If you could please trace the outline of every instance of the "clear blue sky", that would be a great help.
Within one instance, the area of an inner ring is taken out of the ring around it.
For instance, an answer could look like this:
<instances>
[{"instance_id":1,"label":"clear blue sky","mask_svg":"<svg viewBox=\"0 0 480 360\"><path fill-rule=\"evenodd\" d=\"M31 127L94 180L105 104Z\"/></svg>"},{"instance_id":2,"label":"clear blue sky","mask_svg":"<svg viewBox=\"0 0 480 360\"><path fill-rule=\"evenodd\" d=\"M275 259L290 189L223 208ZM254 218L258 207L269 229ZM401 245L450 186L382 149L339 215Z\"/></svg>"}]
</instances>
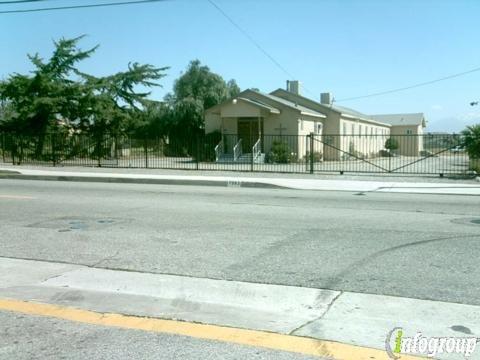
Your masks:
<instances>
[{"instance_id":1,"label":"clear blue sky","mask_svg":"<svg viewBox=\"0 0 480 360\"><path fill-rule=\"evenodd\" d=\"M243 28L290 73L304 84L303 95L318 99L320 92L331 91L337 99L358 96L405 86L480 67L480 0L451 0L398 0L331 1L311 0L215 0L217 4ZM227 80L234 77L242 89L255 86L266 93L284 86L288 76L280 70L206 0L171 0L165 2L127 6L19 14L0 14L0 79L13 72L25 72L32 69L25 54L38 52L46 58L51 54L53 39L88 34L80 45L85 48L101 44L96 54L80 66L83 70L100 76L122 70L132 61L172 67L162 82L163 88L153 90L152 97L159 100L171 90L173 82L185 68L190 60L197 58ZM469 102L480 99L480 71L465 76L410 90L387 95L340 103L368 114L381 113L424 112L429 122L428 131L461 131L466 124L480 123L480 106L470 107ZM89 0L51 0L42 4L20 5L0 5L0 10L108 2Z\"/></svg>"}]
</instances>

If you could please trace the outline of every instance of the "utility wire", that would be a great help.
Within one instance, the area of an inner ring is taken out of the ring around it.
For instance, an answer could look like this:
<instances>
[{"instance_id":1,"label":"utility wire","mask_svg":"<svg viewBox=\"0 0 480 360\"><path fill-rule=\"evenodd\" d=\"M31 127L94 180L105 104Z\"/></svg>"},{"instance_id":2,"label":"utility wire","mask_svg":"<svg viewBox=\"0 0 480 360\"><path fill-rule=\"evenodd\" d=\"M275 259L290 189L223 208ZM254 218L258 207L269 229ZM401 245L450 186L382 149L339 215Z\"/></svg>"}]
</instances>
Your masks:
<instances>
[{"instance_id":1,"label":"utility wire","mask_svg":"<svg viewBox=\"0 0 480 360\"><path fill-rule=\"evenodd\" d=\"M25 3L38 2L51 1L49 0L16 0L14 1L0 1L0 5L7 4L18 4Z\"/></svg>"},{"instance_id":2,"label":"utility wire","mask_svg":"<svg viewBox=\"0 0 480 360\"><path fill-rule=\"evenodd\" d=\"M101 7L114 6L127 5L140 4L160 2L168 1L170 0L140 0L136 1L115 2L99 4L77 5L69 6L53 7L30 9L18 10L14 10L0 11L0 14L23 13L37 12L44 11L64 10L71 9L90 8ZM38 0L36 1L42 1ZM34 0L29 0L32 1Z\"/></svg>"},{"instance_id":3,"label":"utility wire","mask_svg":"<svg viewBox=\"0 0 480 360\"><path fill-rule=\"evenodd\" d=\"M288 76L292 79L294 78L285 68L256 41L251 35L247 32L236 22L221 8L212 0L207 0L210 4L216 8L230 23L235 27L267 57L282 71Z\"/></svg>"},{"instance_id":4,"label":"utility wire","mask_svg":"<svg viewBox=\"0 0 480 360\"><path fill-rule=\"evenodd\" d=\"M268 52L245 30L230 16L217 4L212 0L207 0L212 6L216 8L219 13L221 14L257 48L259 50L279 69L285 74L292 80L296 78L288 71ZM311 94L313 94L306 87L302 85L305 90Z\"/></svg>"},{"instance_id":5,"label":"utility wire","mask_svg":"<svg viewBox=\"0 0 480 360\"><path fill-rule=\"evenodd\" d=\"M428 85L443 81L462 76L466 75L471 73L480 71L480 67L469 70L440 78L433 80L415 84L408 86L380 92L368 94L366 95L347 98L336 100L333 101L337 102L342 102L360 99L378 96L399 92Z\"/></svg>"}]
</instances>

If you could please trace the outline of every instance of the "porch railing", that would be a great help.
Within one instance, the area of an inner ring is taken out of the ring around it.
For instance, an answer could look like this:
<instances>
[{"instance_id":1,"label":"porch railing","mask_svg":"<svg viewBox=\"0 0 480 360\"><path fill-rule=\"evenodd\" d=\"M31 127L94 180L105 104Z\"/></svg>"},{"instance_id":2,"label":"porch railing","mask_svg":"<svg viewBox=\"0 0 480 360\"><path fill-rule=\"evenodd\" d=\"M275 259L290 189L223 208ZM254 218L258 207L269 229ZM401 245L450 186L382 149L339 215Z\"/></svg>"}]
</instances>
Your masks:
<instances>
[{"instance_id":1,"label":"porch railing","mask_svg":"<svg viewBox=\"0 0 480 360\"><path fill-rule=\"evenodd\" d=\"M237 161L239 159L242 154L242 139L239 139L235 146L234 146L233 151L234 159L232 160Z\"/></svg>"},{"instance_id":2,"label":"porch railing","mask_svg":"<svg viewBox=\"0 0 480 360\"><path fill-rule=\"evenodd\" d=\"M257 141L252 148L252 152L253 162L255 163L257 160L261 155L261 139L258 139Z\"/></svg>"},{"instance_id":3,"label":"porch railing","mask_svg":"<svg viewBox=\"0 0 480 360\"><path fill-rule=\"evenodd\" d=\"M223 138L215 147L214 152L215 150L215 157L217 162L218 162L221 156L224 152L224 145Z\"/></svg>"}]
</instances>

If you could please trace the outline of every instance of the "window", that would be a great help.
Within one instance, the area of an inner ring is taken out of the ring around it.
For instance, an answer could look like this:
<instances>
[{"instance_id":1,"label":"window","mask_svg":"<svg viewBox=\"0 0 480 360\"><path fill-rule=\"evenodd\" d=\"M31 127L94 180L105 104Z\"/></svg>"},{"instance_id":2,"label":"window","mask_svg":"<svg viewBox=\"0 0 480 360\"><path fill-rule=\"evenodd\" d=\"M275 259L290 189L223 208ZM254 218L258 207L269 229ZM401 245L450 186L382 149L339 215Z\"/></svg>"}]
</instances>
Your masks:
<instances>
[{"instance_id":1,"label":"window","mask_svg":"<svg viewBox=\"0 0 480 360\"><path fill-rule=\"evenodd\" d=\"M344 122L343 124L343 133L344 135L347 134L347 126Z\"/></svg>"},{"instance_id":2,"label":"window","mask_svg":"<svg viewBox=\"0 0 480 360\"><path fill-rule=\"evenodd\" d=\"M351 127L351 134L354 135L355 133L355 124L352 124Z\"/></svg>"},{"instance_id":3,"label":"window","mask_svg":"<svg viewBox=\"0 0 480 360\"><path fill-rule=\"evenodd\" d=\"M315 130L315 131L317 134L321 134L322 132L323 124L321 123L316 123Z\"/></svg>"},{"instance_id":4,"label":"window","mask_svg":"<svg viewBox=\"0 0 480 360\"><path fill-rule=\"evenodd\" d=\"M361 137L362 133L362 125L359 125L359 134Z\"/></svg>"},{"instance_id":5,"label":"window","mask_svg":"<svg viewBox=\"0 0 480 360\"><path fill-rule=\"evenodd\" d=\"M411 129L407 129L406 132L407 135L412 135L413 133Z\"/></svg>"}]
</instances>

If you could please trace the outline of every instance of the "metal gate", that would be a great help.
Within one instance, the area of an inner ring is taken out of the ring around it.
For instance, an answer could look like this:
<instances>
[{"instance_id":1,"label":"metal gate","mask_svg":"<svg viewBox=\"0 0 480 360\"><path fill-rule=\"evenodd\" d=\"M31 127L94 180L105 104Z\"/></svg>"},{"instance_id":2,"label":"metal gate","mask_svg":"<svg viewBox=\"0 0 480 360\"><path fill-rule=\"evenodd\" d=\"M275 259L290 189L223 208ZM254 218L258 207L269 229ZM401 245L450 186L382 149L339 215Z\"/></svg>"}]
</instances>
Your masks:
<instances>
[{"instance_id":1,"label":"metal gate","mask_svg":"<svg viewBox=\"0 0 480 360\"><path fill-rule=\"evenodd\" d=\"M258 142L258 151L244 147L244 161L240 161L227 152L238 139L238 134L223 135L221 139L225 153L221 160L217 155L219 139L212 139L204 135L185 139L141 138L130 136L114 136L107 134L97 137L86 134L47 134L43 137L22 135L7 133L0 133L1 160L5 163L56 166L97 166L176 169L273 172L304 173L328 172L333 173L367 173L464 175L469 172L469 158L463 146L464 140L459 134L388 135L384 134L342 135L317 134L303 135L262 135Z\"/></svg>"},{"instance_id":2,"label":"metal gate","mask_svg":"<svg viewBox=\"0 0 480 360\"><path fill-rule=\"evenodd\" d=\"M314 145L319 143L323 154L322 161L318 161L313 164L313 172L329 172L386 173L409 174L438 174L442 176L446 174L465 174L469 172L469 158L463 146L463 137L457 134L387 135L319 135L311 134L310 138Z\"/></svg>"}]
</instances>

